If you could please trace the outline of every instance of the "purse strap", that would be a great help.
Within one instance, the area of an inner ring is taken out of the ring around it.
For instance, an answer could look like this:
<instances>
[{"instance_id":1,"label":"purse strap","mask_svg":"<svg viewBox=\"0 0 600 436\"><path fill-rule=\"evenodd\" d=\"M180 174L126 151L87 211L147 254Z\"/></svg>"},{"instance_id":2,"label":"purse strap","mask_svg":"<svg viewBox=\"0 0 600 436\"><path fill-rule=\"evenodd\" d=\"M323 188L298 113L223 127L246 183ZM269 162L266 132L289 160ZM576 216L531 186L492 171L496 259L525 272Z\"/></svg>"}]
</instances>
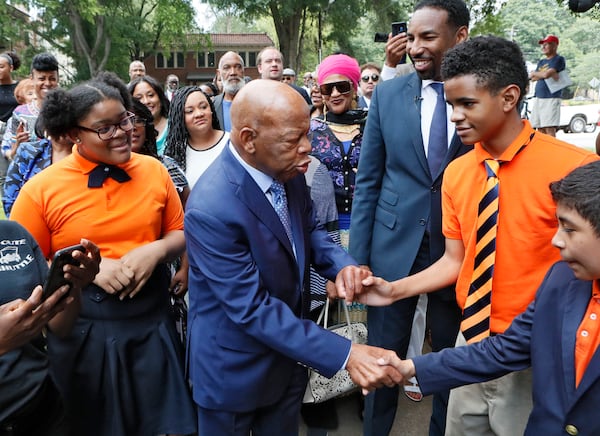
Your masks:
<instances>
[{"instance_id":1,"label":"purse strap","mask_svg":"<svg viewBox=\"0 0 600 436\"><path fill-rule=\"evenodd\" d=\"M319 326L323 321L323 326L326 330L328 327L328 318L330 303L330 299L326 297L326 302L323 308L320 313L316 322ZM345 302L342 304L347 325L349 329L351 337L351 341L354 343L356 342L355 331L352 329L349 314L348 306Z\"/></svg>"}]
</instances>

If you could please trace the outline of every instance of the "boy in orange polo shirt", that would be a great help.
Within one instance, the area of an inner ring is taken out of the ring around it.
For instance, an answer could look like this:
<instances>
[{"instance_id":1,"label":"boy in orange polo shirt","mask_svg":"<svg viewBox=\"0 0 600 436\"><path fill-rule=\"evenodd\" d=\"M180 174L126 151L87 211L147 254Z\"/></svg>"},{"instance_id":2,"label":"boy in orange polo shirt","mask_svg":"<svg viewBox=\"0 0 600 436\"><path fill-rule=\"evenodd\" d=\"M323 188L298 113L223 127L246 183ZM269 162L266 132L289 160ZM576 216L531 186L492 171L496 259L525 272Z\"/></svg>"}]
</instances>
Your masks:
<instances>
[{"instance_id":1,"label":"boy in orange polo shirt","mask_svg":"<svg viewBox=\"0 0 600 436\"><path fill-rule=\"evenodd\" d=\"M470 346L454 348L404 361L397 358L393 364L406 379L416 375L425 393L488 380L509 372L531 367L533 374L533 407L524 435L543 435L566 434L600 435L600 415L596 412L600 399L600 355L597 351L600 343L600 229L600 162L593 162L574 170L563 179L550 185L550 190L556 205L556 214L559 224L551 243L559 250L563 261L552 265L534 299L525 312L517 316L505 333L484 339Z\"/></svg>"},{"instance_id":2,"label":"boy in orange polo shirt","mask_svg":"<svg viewBox=\"0 0 600 436\"><path fill-rule=\"evenodd\" d=\"M487 317L479 317L475 326L462 325L456 345L466 345L464 335L473 328L487 325L471 341L503 333L517 315L524 311L531 302L548 268L560 258L550 242L557 225L554 206L548 187L550 182L561 178L575 168L599 158L593 154L533 130L529 122L520 118L518 108L528 84L527 72L521 51L516 44L500 38L488 36L474 38L451 49L445 56L442 67L446 99L453 107L452 120L463 143L474 143L474 150L453 161L445 172L442 189L443 231L446 238L446 249L443 257L424 271L391 283L379 278L367 278L364 283L373 287L361 295L339 295L371 305L384 305L403 298L433 291L456 282L457 301L466 314L472 307L468 301L483 294L469 292L474 288L473 278L484 268L475 264L482 258L478 243L479 209L483 191L492 177L496 179L496 199L493 203L496 213L485 211L497 217L493 224L494 235L484 242L495 240L491 267L486 267L485 271L493 271L487 283L491 285L491 293L477 303L487 311ZM446 435L471 435L491 434L512 436L523 433L531 410L531 372L527 370L505 375L497 380L458 388L451 391L447 419ZM427 393L442 387L442 383L428 387ZM491 174L486 167L496 163L495 174Z\"/></svg>"}]
</instances>

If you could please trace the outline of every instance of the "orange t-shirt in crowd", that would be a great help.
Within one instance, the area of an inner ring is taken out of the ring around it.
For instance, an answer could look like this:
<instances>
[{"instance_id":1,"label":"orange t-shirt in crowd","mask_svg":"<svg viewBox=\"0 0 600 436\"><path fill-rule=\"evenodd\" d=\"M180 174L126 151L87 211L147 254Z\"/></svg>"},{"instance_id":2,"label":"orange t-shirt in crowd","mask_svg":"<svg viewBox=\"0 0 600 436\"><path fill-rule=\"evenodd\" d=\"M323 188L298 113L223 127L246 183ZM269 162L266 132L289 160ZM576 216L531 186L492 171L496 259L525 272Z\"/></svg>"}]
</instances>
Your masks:
<instances>
[{"instance_id":1,"label":"orange t-shirt in crowd","mask_svg":"<svg viewBox=\"0 0 600 436\"><path fill-rule=\"evenodd\" d=\"M159 239L170 231L183 229L183 212L180 199L167 171L160 161L152 157L132 153L130 161L118 166L127 172L132 179L122 184L108 177L101 188L88 188L88 175L97 165L81 156L74 145L73 154L47 168L28 181L23 187L14 205L11 218L24 226L36 239L45 256L49 257L58 249L78 243L82 237L95 242L100 248L102 257L118 259L133 249Z\"/></svg>"},{"instance_id":2,"label":"orange t-shirt in crowd","mask_svg":"<svg viewBox=\"0 0 600 436\"><path fill-rule=\"evenodd\" d=\"M522 131L498 159L503 162L499 169L499 207L495 261L492 285L490 330L494 333L502 333L517 315L524 311L532 300L547 271L553 263L560 259L559 251L550 244L557 227L554 204L549 189L549 184L562 178L573 169L600 158L592 153L549 136L534 131L528 121L524 121ZM474 264L478 205L487 177L484 160L493 158L478 142L472 151L452 161L445 171L442 188L443 232L446 238L462 240L465 248L465 255L456 285L456 296L459 306L463 309L471 282Z\"/></svg>"},{"instance_id":3,"label":"orange t-shirt in crowd","mask_svg":"<svg viewBox=\"0 0 600 436\"><path fill-rule=\"evenodd\" d=\"M581 381L586 370L600 343L600 286L598 280L594 280L592 290L592 295L587 310L577 331L575 351L576 385L577 387Z\"/></svg>"}]
</instances>

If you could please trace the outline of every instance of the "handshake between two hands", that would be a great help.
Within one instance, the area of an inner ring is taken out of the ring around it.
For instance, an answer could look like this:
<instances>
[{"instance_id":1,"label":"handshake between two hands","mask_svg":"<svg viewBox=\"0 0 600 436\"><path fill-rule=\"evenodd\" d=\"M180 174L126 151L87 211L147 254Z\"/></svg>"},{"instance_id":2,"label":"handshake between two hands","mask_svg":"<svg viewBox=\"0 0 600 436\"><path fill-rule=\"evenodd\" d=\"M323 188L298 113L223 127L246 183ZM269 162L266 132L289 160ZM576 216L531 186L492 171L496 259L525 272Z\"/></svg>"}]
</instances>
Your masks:
<instances>
[{"instance_id":1,"label":"handshake between two hands","mask_svg":"<svg viewBox=\"0 0 600 436\"><path fill-rule=\"evenodd\" d=\"M402 383L416 374L412 360L401 360L394 351L384 349L367 345L353 343L346 367L353 381L362 388L365 395L370 391L383 386L391 387ZM364 304L378 306L388 305L395 301L392 294L392 285L383 279L374 276L368 267L347 266L340 271L336 278L335 287L332 283L327 287L329 297L346 299L346 303L357 302Z\"/></svg>"}]
</instances>

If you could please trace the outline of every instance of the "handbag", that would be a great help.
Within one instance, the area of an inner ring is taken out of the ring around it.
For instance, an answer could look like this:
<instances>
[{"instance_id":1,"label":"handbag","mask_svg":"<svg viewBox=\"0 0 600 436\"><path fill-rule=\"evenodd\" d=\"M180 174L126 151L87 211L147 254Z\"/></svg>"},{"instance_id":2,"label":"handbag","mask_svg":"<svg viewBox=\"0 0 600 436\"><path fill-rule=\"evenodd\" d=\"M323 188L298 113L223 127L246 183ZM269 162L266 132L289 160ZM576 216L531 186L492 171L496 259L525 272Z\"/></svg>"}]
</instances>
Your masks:
<instances>
[{"instance_id":1,"label":"handbag","mask_svg":"<svg viewBox=\"0 0 600 436\"><path fill-rule=\"evenodd\" d=\"M309 372L309 379L302 403L320 403L330 399L349 394L357 390L358 386L353 382L348 371L345 369L340 370L331 378L327 378L316 371L311 369ZM329 312L329 298L326 303L319 316L317 322L318 325L323 321L324 328L350 340L354 343L365 344L367 341L367 326L361 322L350 322L349 312L346 304L342 303L343 306L346 323L334 325L328 328L327 324Z\"/></svg>"}]
</instances>

